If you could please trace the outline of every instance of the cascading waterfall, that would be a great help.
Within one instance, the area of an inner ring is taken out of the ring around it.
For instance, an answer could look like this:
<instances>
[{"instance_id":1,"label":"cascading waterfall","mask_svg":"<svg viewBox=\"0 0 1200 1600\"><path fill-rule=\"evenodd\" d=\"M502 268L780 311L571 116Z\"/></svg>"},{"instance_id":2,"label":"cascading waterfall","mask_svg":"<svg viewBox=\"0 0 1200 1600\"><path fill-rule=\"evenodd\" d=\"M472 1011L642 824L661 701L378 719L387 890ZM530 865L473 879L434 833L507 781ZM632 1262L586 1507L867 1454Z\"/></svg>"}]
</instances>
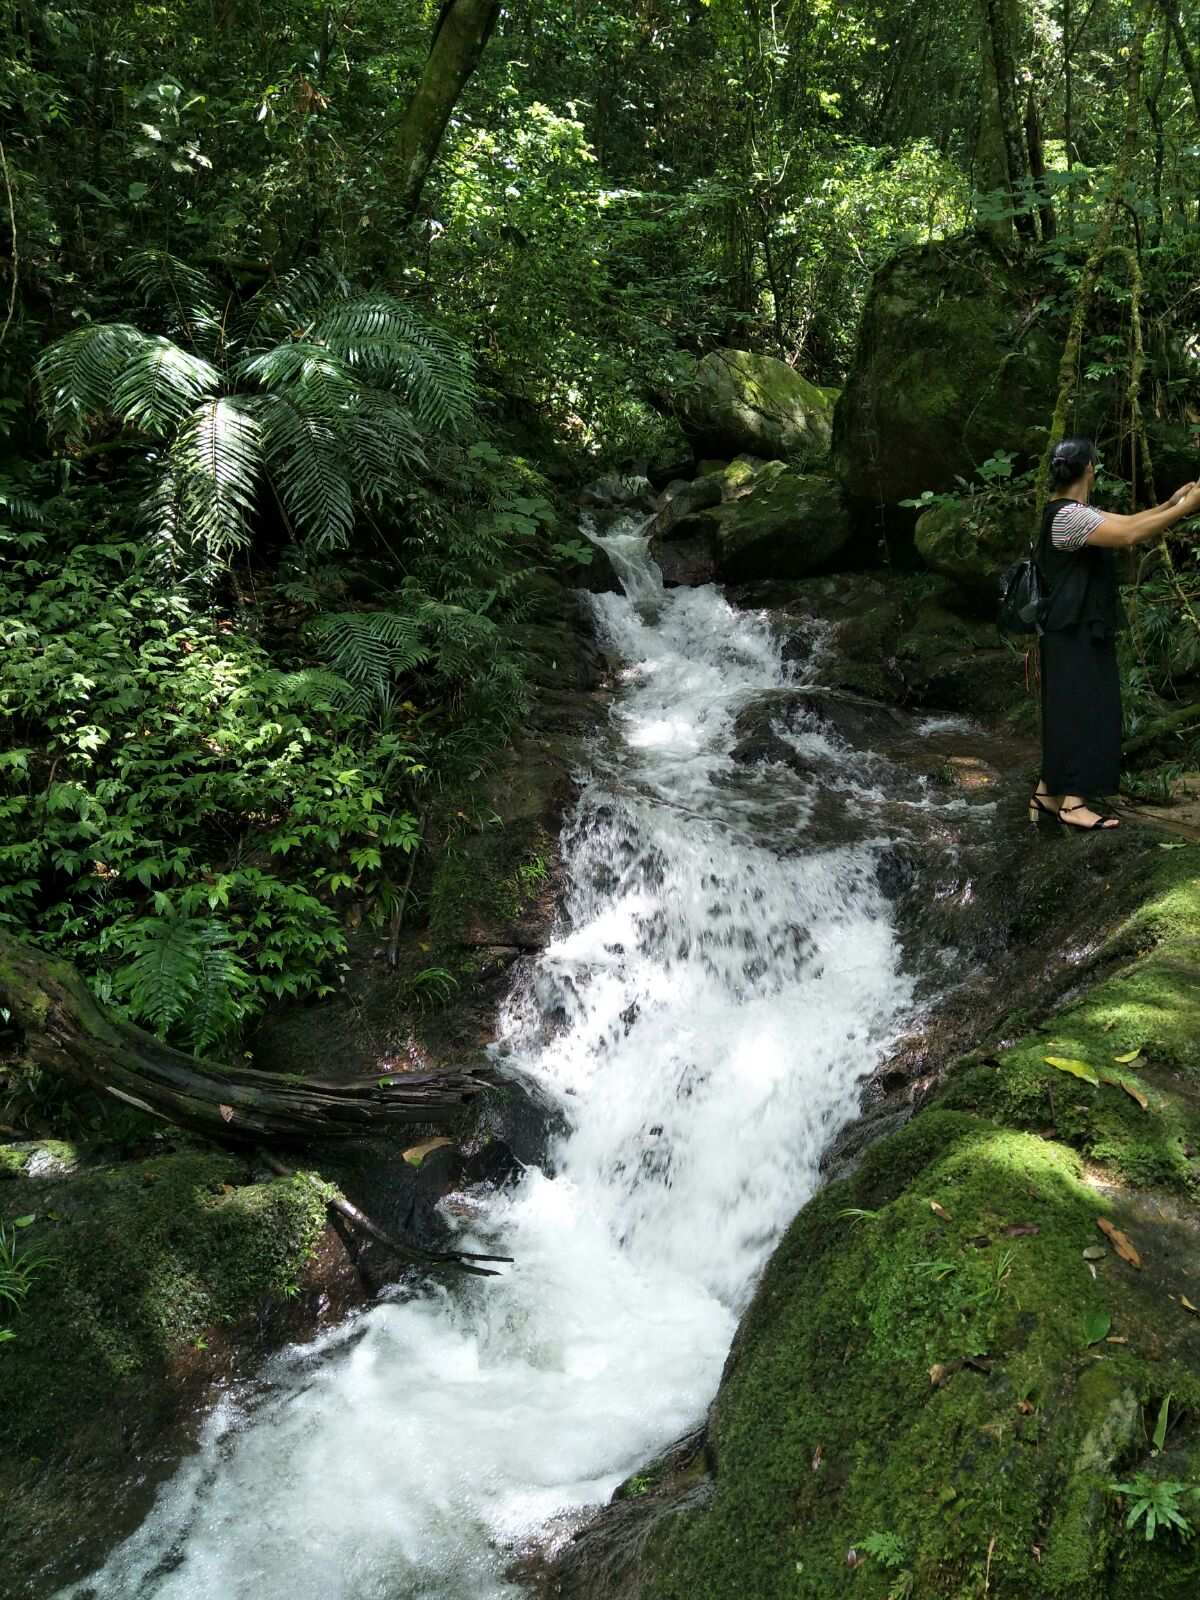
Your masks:
<instances>
[{"instance_id":1,"label":"cascading waterfall","mask_svg":"<svg viewBox=\"0 0 1200 1600\"><path fill-rule=\"evenodd\" d=\"M627 592L594 599L599 631L625 665L623 689L564 842L570 882L564 929L511 998L496 1050L562 1105L567 1125L544 1172L530 1170L516 1191L488 1195L464 1248L502 1247L516 1259L503 1278L395 1296L307 1347L286 1352L207 1420L198 1450L163 1489L147 1521L74 1596L200 1600L487 1600L516 1592L503 1575L513 1549L561 1513L601 1502L634 1467L699 1421L715 1390L740 1310L774 1241L817 1183L820 1153L857 1109L859 1083L879 1060L912 1002L886 905L876 885L877 844L803 845L812 796L791 772L736 767L730 758L734 717L754 697L788 680L765 621L730 608L714 588L665 591L635 524L618 524L602 536Z\"/></svg>"}]
</instances>

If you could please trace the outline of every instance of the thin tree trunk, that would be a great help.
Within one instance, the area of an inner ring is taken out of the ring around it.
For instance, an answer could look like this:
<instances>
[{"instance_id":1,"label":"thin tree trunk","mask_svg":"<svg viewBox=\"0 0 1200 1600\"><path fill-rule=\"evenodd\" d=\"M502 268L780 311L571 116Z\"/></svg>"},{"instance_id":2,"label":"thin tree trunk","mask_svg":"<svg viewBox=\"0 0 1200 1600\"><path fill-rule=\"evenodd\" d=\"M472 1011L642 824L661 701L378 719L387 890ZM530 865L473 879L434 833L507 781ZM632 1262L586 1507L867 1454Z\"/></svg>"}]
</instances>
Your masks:
<instances>
[{"instance_id":1,"label":"thin tree trunk","mask_svg":"<svg viewBox=\"0 0 1200 1600\"><path fill-rule=\"evenodd\" d=\"M1153 243L1160 244L1165 226L1165 219L1162 192L1165 158L1165 131L1159 103L1165 82L1171 47L1171 33L1169 29L1164 29L1161 55L1157 79L1153 88L1146 98L1146 105L1154 132L1154 151L1153 188L1155 211L1155 227Z\"/></svg>"},{"instance_id":2,"label":"thin tree trunk","mask_svg":"<svg viewBox=\"0 0 1200 1600\"><path fill-rule=\"evenodd\" d=\"M1188 38L1179 11L1178 0L1158 0L1159 7L1173 34L1184 72L1190 87L1198 120L1200 120L1200 64Z\"/></svg>"},{"instance_id":3,"label":"thin tree trunk","mask_svg":"<svg viewBox=\"0 0 1200 1600\"><path fill-rule=\"evenodd\" d=\"M985 34L985 70L989 66L995 78L996 88L995 106L999 117L999 130L1004 151L1009 191L1014 209L1014 222L1018 235L1031 240L1037 235L1034 219L1026 208L1028 170L1022 124L1018 102L1014 43L1015 21L1011 0L980 0Z\"/></svg>"},{"instance_id":4,"label":"thin tree trunk","mask_svg":"<svg viewBox=\"0 0 1200 1600\"><path fill-rule=\"evenodd\" d=\"M339 1083L197 1059L171 1048L142 1030L107 1016L72 965L0 934L0 1000L24 1038L25 1052L36 1065L68 1074L143 1111L226 1142L347 1138L379 1127L455 1120L488 1083L484 1076L461 1072L374 1077Z\"/></svg>"},{"instance_id":5,"label":"thin tree trunk","mask_svg":"<svg viewBox=\"0 0 1200 1600\"><path fill-rule=\"evenodd\" d=\"M1067 194L1068 216L1068 231L1073 237L1075 230L1075 199L1072 179L1074 158L1073 93L1073 42L1071 38L1071 0L1063 0L1063 62L1065 83L1064 106L1064 142L1068 179Z\"/></svg>"},{"instance_id":6,"label":"thin tree trunk","mask_svg":"<svg viewBox=\"0 0 1200 1600\"><path fill-rule=\"evenodd\" d=\"M1046 179L1046 171L1039 115L1034 85L1031 80L1028 87L1025 115L1025 133L1031 177L1038 196L1038 207L1042 239L1046 243L1056 237L1057 225L1055 210Z\"/></svg>"},{"instance_id":7,"label":"thin tree trunk","mask_svg":"<svg viewBox=\"0 0 1200 1600\"><path fill-rule=\"evenodd\" d=\"M1128 59L1126 90L1126 112L1122 151L1112 178L1111 189L1078 286L1067 337L1060 362L1058 389L1038 485L1037 512L1039 517L1048 497L1050 458L1055 446L1065 435L1067 415L1076 382L1076 372L1087 314L1102 263L1109 250L1117 217L1122 209L1124 189L1136 154L1145 41L1149 23L1149 0L1142 0L1138 15L1137 28Z\"/></svg>"},{"instance_id":8,"label":"thin tree trunk","mask_svg":"<svg viewBox=\"0 0 1200 1600\"><path fill-rule=\"evenodd\" d=\"M410 221L419 206L424 187L451 114L469 78L474 73L499 16L500 0L444 0L423 71L399 128L394 149L394 162L398 173L401 208Z\"/></svg>"}]
</instances>

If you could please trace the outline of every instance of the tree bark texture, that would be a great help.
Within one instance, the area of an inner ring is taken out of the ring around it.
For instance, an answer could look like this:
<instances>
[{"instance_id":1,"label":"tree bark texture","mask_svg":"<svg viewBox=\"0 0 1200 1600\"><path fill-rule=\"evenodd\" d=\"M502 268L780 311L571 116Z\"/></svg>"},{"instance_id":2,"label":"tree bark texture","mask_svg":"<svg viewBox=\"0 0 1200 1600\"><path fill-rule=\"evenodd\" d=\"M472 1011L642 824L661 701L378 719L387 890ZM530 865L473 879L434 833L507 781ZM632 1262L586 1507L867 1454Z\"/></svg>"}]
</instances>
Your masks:
<instances>
[{"instance_id":1,"label":"tree bark texture","mask_svg":"<svg viewBox=\"0 0 1200 1600\"><path fill-rule=\"evenodd\" d=\"M1036 236L1036 226L1027 206L1027 187L1028 171L1021 111L1018 99L1016 65L1016 15L1012 0L980 0L983 39L984 105L999 121L999 141L1003 148L1008 190L1013 204L1015 228L1020 236L1031 239ZM991 92L989 76L995 79L995 96Z\"/></svg>"},{"instance_id":2,"label":"tree bark texture","mask_svg":"<svg viewBox=\"0 0 1200 1600\"><path fill-rule=\"evenodd\" d=\"M410 221L418 209L428 176L452 112L468 80L476 69L501 11L499 0L445 0L438 18L426 63L397 133L393 159L398 175L401 207Z\"/></svg>"},{"instance_id":3,"label":"tree bark texture","mask_svg":"<svg viewBox=\"0 0 1200 1600\"><path fill-rule=\"evenodd\" d=\"M337 1083L261 1071L245 1066L196 1059L167 1045L142 1030L107 1016L72 965L0 934L0 1000L24 1038L26 1055L39 1066L68 1074L147 1113L229 1143L343 1138L388 1126L452 1122L489 1083L485 1076L467 1073L405 1074Z\"/></svg>"}]
</instances>

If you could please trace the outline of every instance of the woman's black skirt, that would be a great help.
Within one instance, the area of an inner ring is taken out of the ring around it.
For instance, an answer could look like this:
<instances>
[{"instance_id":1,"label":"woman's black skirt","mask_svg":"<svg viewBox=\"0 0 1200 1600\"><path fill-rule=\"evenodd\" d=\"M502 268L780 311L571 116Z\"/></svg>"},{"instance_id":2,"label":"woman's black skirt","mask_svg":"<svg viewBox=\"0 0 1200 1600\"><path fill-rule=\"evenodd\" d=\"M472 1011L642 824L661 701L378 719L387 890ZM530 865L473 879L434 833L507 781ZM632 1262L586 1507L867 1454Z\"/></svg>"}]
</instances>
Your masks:
<instances>
[{"instance_id":1,"label":"woman's black skirt","mask_svg":"<svg viewBox=\"0 0 1200 1600\"><path fill-rule=\"evenodd\" d=\"M1043 751L1042 774L1048 791L1055 795L1104 796L1118 791L1121 747L1121 704L1115 637L1094 637L1091 623L1081 623L1072 627L1045 633L1041 639L1041 674Z\"/></svg>"}]
</instances>

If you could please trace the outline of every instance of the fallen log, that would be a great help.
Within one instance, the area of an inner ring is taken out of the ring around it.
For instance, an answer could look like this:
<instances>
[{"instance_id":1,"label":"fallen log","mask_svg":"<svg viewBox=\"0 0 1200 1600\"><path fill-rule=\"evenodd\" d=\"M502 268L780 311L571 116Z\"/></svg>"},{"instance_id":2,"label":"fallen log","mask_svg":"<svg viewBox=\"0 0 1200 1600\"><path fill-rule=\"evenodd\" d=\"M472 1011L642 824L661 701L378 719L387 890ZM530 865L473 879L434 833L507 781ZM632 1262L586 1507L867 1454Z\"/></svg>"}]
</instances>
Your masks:
<instances>
[{"instance_id":1,"label":"fallen log","mask_svg":"<svg viewBox=\"0 0 1200 1600\"><path fill-rule=\"evenodd\" d=\"M224 1141L253 1142L344 1138L394 1125L454 1122L490 1083L487 1075L473 1072L407 1073L338 1082L261 1071L245 1065L199 1059L173 1048L135 1026L111 1018L97 1002L79 973L68 963L0 933L0 1002L23 1037L25 1053L38 1066L65 1073L146 1113Z\"/></svg>"},{"instance_id":2,"label":"fallen log","mask_svg":"<svg viewBox=\"0 0 1200 1600\"><path fill-rule=\"evenodd\" d=\"M402 1261L428 1268L448 1266L465 1273L478 1276L499 1276L496 1272L478 1263L512 1263L513 1257L458 1251L430 1251L409 1241L403 1241L388 1232L342 1195L335 1193L327 1199L328 1207L373 1242ZM296 1174L268 1152L260 1152L261 1159L278 1177L291 1178Z\"/></svg>"},{"instance_id":3,"label":"fallen log","mask_svg":"<svg viewBox=\"0 0 1200 1600\"><path fill-rule=\"evenodd\" d=\"M1123 755L1127 756L1149 747L1172 734L1185 731L1193 725L1200 724L1200 703L1191 703L1175 709L1150 723L1137 733L1125 740L1123 746Z\"/></svg>"}]
</instances>

